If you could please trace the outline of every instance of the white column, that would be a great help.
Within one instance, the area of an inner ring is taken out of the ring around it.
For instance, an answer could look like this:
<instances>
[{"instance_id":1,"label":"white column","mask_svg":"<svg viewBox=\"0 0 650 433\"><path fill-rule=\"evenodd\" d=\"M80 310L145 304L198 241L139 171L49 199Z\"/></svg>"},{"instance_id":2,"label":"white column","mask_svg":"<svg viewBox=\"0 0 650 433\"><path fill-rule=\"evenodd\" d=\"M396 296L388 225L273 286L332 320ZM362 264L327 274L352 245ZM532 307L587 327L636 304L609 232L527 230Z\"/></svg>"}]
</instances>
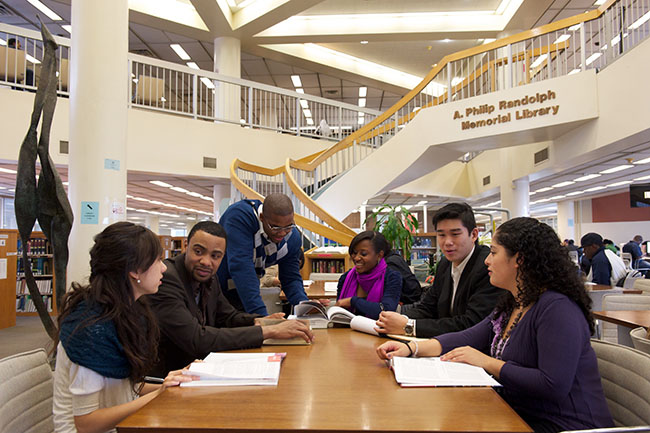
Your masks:
<instances>
[{"instance_id":1,"label":"white column","mask_svg":"<svg viewBox=\"0 0 650 433\"><path fill-rule=\"evenodd\" d=\"M426 204L423 207L423 232L426 233L428 232L428 208Z\"/></svg>"},{"instance_id":2,"label":"white column","mask_svg":"<svg viewBox=\"0 0 650 433\"><path fill-rule=\"evenodd\" d=\"M229 204L230 198L230 185L222 184L215 184L213 187L213 201L214 199L213 208L213 220L218 222L222 214L227 208Z\"/></svg>"},{"instance_id":3,"label":"white column","mask_svg":"<svg viewBox=\"0 0 650 433\"><path fill-rule=\"evenodd\" d=\"M510 210L510 218L525 216L529 216L529 182L527 178L523 178L501 184L501 195L502 207Z\"/></svg>"},{"instance_id":4,"label":"white column","mask_svg":"<svg viewBox=\"0 0 650 433\"><path fill-rule=\"evenodd\" d=\"M568 239L575 239L575 201L561 201L557 203L557 225L558 235L561 240Z\"/></svg>"},{"instance_id":5,"label":"white column","mask_svg":"<svg viewBox=\"0 0 650 433\"><path fill-rule=\"evenodd\" d=\"M228 37L219 37L214 40L214 71L230 77L241 78L241 44L239 39ZM241 91L240 86L231 84L215 82L215 115L217 119L239 123L241 116L240 108L241 106Z\"/></svg>"},{"instance_id":6,"label":"white column","mask_svg":"<svg viewBox=\"0 0 650 433\"><path fill-rule=\"evenodd\" d=\"M360 208L360 231L365 231L366 229L366 225L365 221L367 217L366 212L366 205L361 205Z\"/></svg>"},{"instance_id":7,"label":"white column","mask_svg":"<svg viewBox=\"0 0 650 433\"><path fill-rule=\"evenodd\" d=\"M112 223L126 218L126 179L127 98L129 93L129 78L127 74L128 31L128 0L72 0L71 14L72 18L70 110L69 194L74 215L74 223L69 243L71 253L68 268L68 281L83 281L89 274L89 259L88 252L93 243L93 236Z\"/></svg>"},{"instance_id":8,"label":"white column","mask_svg":"<svg viewBox=\"0 0 650 433\"><path fill-rule=\"evenodd\" d=\"M159 235L160 234L159 221L159 216L157 215L153 215L147 214L145 217L145 227L146 227L155 233Z\"/></svg>"}]
</instances>

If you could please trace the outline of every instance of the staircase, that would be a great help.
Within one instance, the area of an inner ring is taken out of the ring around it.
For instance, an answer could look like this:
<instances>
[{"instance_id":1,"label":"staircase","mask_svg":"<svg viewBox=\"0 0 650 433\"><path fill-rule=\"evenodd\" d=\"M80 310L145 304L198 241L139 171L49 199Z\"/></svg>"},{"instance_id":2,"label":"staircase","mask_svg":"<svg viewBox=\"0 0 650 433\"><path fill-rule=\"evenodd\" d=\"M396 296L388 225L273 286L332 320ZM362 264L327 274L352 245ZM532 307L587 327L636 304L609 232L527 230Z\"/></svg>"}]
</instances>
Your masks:
<instances>
[{"instance_id":1,"label":"staircase","mask_svg":"<svg viewBox=\"0 0 650 433\"><path fill-rule=\"evenodd\" d=\"M650 6L647 2L627 0L609 0L597 9L444 57L420 83L391 108L326 150L295 161L288 158L283 166L272 168L251 165L239 160L233 161L230 174L232 183L231 200L236 201L245 198L263 199L268 193L281 192L290 196L294 203L296 224L301 227L305 236L315 245L322 245L326 238L347 246L356 233L339 220L362 202L382 191L402 185L415 178L407 173L425 158L429 172L462 157L468 150L459 151L442 145L434 149L408 150L410 159L401 158L397 166L390 155L407 149L414 140L418 140L417 134L409 134L419 113L446 104L572 74L590 69L601 70L645 39L650 31ZM392 169L376 174L376 179L369 179L360 186L354 168L363 161L379 168L390 164ZM344 188L330 188L338 182L341 187L348 179ZM332 215L323 208L335 209ZM482 150L478 147L469 151Z\"/></svg>"}]
</instances>

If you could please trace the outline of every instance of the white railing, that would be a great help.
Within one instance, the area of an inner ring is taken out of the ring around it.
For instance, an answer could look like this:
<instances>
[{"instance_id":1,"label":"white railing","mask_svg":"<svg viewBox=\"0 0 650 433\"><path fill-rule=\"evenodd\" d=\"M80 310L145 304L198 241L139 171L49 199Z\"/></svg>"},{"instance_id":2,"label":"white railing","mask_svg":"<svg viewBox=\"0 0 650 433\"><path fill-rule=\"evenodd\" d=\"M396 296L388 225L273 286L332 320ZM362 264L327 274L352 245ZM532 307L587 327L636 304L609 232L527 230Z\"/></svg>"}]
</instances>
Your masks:
<instances>
[{"instance_id":1,"label":"white railing","mask_svg":"<svg viewBox=\"0 0 650 433\"><path fill-rule=\"evenodd\" d=\"M0 85L7 86L17 90L35 91L41 74L41 63L43 59L44 48L40 32L0 23ZM56 54L57 60L57 67L56 76L58 77L57 92L60 96L69 96L69 76L70 40L65 38L53 36L59 47Z\"/></svg>"},{"instance_id":2,"label":"white railing","mask_svg":"<svg viewBox=\"0 0 650 433\"><path fill-rule=\"evenodd\" d=\"M324 211L314 200L319 192L336 180L338 175L350 169L360 160L384 144L402 128L413 119L420 109L477 96L591 69L601 70L625 53L646 39L650 30L650 0L609 0L598 9L447 56L436 65L422 82L391 108L368 124L325 151L314 154L311 160L288 161L285 167L287 182L293 191L307 191L311 197L298 197L307 207L323 215ZM323 218L328 224L333 226L338 222L332 218ZM464 162L474 155L465 155Z\"/></svg>"},{"instance_id":3,"label":"white railing","mask_svg":"<svg viewBox=\"0 0 650 433\"><path fill-rule=\"evenodd\" d=\"M232 123L254 128L274 130L280 132L322 138L334 141L339 141L360 127L359 123L360 113L363 113L364 124L374 119L381 112L373 110L262 84L242 79L231 77L208 71L198 70L172 63L134 54L128 54L132 85L132 98L130 106L166 112L206 120Z\"/></svg>"}]
</instances>

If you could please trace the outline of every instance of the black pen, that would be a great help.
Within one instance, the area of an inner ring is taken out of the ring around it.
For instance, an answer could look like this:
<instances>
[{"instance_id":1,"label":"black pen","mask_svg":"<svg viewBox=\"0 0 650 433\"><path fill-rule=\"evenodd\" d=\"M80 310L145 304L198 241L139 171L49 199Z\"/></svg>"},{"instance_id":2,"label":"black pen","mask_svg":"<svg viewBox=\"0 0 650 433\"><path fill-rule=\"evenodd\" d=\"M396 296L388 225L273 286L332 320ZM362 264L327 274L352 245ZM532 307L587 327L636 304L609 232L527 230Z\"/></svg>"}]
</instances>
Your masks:
<instances>
[{"instance_id":1,"label":"black pen","mask_svg":"<svg viewBox=\"0 0 650 433\"><path fill-rule=\"evenodd\" d=\"M145 376L143 380L147 383L158 383L162 384L164 382L164 378L155 377L149 376Z\"/></svg>"}]
</instances>

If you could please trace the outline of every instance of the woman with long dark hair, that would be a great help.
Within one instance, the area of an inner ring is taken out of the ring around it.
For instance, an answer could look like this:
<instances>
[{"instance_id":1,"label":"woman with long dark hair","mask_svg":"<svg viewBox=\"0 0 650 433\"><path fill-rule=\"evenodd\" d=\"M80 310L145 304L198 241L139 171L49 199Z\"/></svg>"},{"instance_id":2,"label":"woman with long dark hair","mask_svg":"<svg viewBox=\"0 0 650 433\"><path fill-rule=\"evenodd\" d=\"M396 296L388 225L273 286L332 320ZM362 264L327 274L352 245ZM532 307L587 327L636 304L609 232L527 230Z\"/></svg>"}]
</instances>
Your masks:
<instances>
[{"instance_id":1,"label":"woman with long dark hair","mask_svg":"<svg viewBox=\"0 0 650 433\"><path fill-rule=\"evenodd\" d=\"M352 240L349 247L349 255L355 267L344 273L339 279L336 305L346 308L357 314L377 320L381 311L395 311L400 299L402 288L402 277L400 273L388 267L384 258L391 252L391 246L381 233L373 231L364 231L355 236Z\"/></svg>"},{"instance_id":2,"label":"woman with long dark hair","mask_svg":"<svg viewBox=\"0 0 650 433\"><path fill-rule=\"evenodd\" d=\"M144 384L144 375L156 360L159 332L154 318L142 296L157 292L165 267L161 260L162 250L158 237L152 232L144 227L127 222L118 222L107 227L94 238L94 244L90 252L90 276L88 285L74 283L65 298L58 318L59 336L54 384L54 423L57 432L97 432L112 431L120 421L146 404L166 388L193 379L177 371L171 372L161 385Z\"/></svg>"},{"instance_id":3,"label":"woman with long dark hair","mask_svg":"<svg viewBox=\"0 0 650 433\"><path fill-rule=\"evenodd\" d=\"M536 432L550 432L614 426L603 392L595 354L590 344L590 336L594 330L594 321L590 310L591 302L568 254L553 229L535 219L522 217L509 220L499 227L492 242L490 255L485 261L489 271L491 284L507 290L493 312L485 319L467 330L446 334L424 342L399 343L389 342L377 347L379 358L388 359L394 356L440 356L445 361L463 362L481 367L491 374L503 385L502 396Z\"/></svg>"}]
</instances>

